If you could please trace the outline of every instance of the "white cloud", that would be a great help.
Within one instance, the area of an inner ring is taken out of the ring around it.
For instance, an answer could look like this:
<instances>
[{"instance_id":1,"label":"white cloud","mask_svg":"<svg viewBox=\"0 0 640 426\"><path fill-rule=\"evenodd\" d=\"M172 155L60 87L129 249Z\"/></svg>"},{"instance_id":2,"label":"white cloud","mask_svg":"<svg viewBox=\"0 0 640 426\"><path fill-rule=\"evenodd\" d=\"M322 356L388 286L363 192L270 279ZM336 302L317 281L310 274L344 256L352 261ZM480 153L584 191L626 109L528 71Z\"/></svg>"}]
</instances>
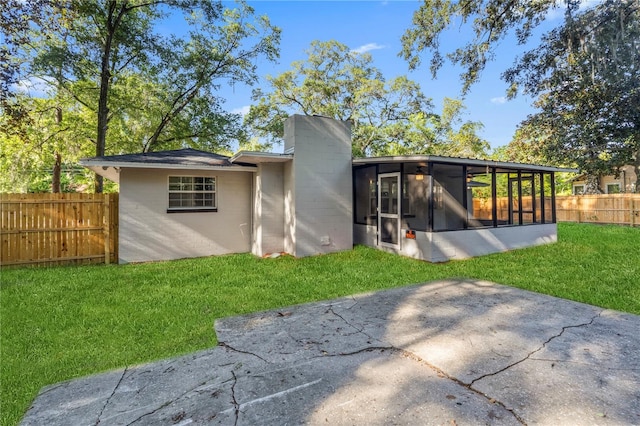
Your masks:
<instances>
[{"instance_id":1,"label":"white cloud","mask_svg":"<svg viewBox=\"0 0 640 426\"><path fill-rule=\"evenodd\" d=\"M54 80L50 77L34 77L18 81L14 86L14 90L24 93L26 93L33 97L44 98L48 96L48 92Z\"/></svg>"},{"instance_id":2,"label":"white cloud","mask_svg":"<svg viewBox=\"0 0 640 426\"><path fill-rule=\"evenodd\" d=\"M376 43L369 43L364 45L363 45L355 49L352 49L351 52L359 54L365 53L374 50L384 49L385 47L384 45L380 45Z\"/></svg>"},{"instance_id":3,"label":"white cloud","mask_svg":"<svg viewBox=\"0 0 640 426\"><path fill-rule=\"evenodd\" d=\"M498 105L506 103L507 101L506 97L502 96L503 97L495 97L490 99L490 102Z\"/></svg>"},{"instance_id":4,"label":"white cloud","mask_svg":"<svg viewBox=\"0 0 640 426\"><path fill-rule=\"evenodd\" d=\"M560 19L564 17L566 9L564 3L560 3L557 7L552 8L547 11L546 19L551 20ZM583 11L589 8L593 7L602 2L602 0L580 0L579 11Z\"/></svg>"},{"instance_id":5,"label":"white cloud","mask_svg":"<svg viewBox=\"0 0 640 426\"><path fill-rule=\"evenodd\" d=\"M238 114L244 117L245 116L249 113L250 109L250 105L246 105L241 107L233 109L231 112L231 113L236 114Z\"/></svg>"}]
</instances>

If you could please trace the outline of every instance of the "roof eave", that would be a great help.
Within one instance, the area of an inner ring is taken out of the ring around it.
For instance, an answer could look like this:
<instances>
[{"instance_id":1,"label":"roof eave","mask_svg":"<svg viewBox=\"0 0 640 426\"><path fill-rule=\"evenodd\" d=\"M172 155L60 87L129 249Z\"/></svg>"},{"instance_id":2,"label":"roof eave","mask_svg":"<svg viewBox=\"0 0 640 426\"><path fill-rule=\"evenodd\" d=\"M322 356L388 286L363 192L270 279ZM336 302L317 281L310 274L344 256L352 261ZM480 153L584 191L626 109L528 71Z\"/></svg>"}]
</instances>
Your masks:
<instances>
[{"instance_id":1,"label":"roof eave","mask_svg":"<svg viewBox=\"0 0 640 426\"><path fill-rule=\"evenodd\" d=\"M232 163L248 163L252 164L285 162L293 159L293 154L284 154L267 152L253 151L240 151L233 156L229 161Z\"/></svg>"},{"instance_id":2,"label":"roof eave","mask_svg":"<svg viewBox=\"0 0 640 426\"><path fill-rule=\"evenodd\" d=\"M119 175L120 169L115 167L94 165L87 165L82 163L80 164L91 170L95 173L116 183L119 183Z\"/></svg>"},{"instance_id":3,"label":"roof eave","mask_svg":"<svg viewBox=\"0 0 640 426\"><path fill-rule=\"evenodd\" d=\"M395 156L377 157L353 158L353 164L371 164L388 163L411 162L434 162L456 164L466 165L485 166L503 168L555 172L579 173L579 169L537 165L511 162L505 162L493 160L475 159L425 155L410 155L406 156Z\"/></svg>"},{"instance_id":4,"label":"roof eave","mask_svg":"<svg viewBox=\"0 0 640 426\"><path fill-rule=\"evenodd\" d=\"M236 171L244 171L255 172L255 167L251 166L235 165L231 165L227 166L221 165L191 164L156 163L125 162L97 161L90 159L84 159L79 161L79 164L87 168L98 167L131 168L167 169L190 170L213 170Z\"/></svg>"}]
</instances>

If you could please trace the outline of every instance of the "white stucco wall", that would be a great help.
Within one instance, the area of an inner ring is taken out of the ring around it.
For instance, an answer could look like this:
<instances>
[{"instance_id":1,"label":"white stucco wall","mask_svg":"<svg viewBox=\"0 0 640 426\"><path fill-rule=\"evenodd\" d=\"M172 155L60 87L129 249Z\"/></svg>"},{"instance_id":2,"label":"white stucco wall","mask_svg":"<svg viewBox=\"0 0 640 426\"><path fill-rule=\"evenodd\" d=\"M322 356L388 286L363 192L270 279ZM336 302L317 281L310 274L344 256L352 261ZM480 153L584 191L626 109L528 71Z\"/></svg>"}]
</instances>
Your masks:
<instances>
[{"instance_id":1,"label":"white stucco wall","mask_svg":"<svg viewBox=\"0 0 640 426\"><path fill-rule=\"evenodd\" d=\"M184 258L232 253L249 252L251 248L251 192L253 173L248 172L138 169L121 169L120 176L119 257L121 263ZM170 176L216 176L218 212L187 213L167 213L168 201L168 178Z\"/></svg>"},{"instance_id":2,"label":"white stucco wall","mask_svg":"<svg viewBox=\"0 0 640 426\"><path fill-rule=\"evenodd\" d=\"M295 217L295 196L294 173L294 164L293 161L284 164L283 171L284 213L283 223L284 231L284 252L294 255L295 253L295 226L296 222Z\"/></svg>"},{"instance_id":3,"label":"white stucco wall","mask_svg":"<svg viewBox=\"0 0 640 426\"><path fill-rule=\"evenodd\" d=\"M473 229L456 231L436 232L431 233L427 232L415 231L416 240L405 239L406 228L401 231L400 249L396 250L386 247L377 246L376 227L356 224L354 228L354 242L396 253L409 257L434 262L442 262L454 259L462 259L537 245L552 243L557 241L557 224L541 224L493 228Z\"/></svg>"},{"instance_id":4,"label":"white stucco wall","mask_svg":"<svg viewBox=\"0 0 640 426\"><path fill-rule=\"evenodd\" d=\"M283 221L284 213L284 163L264 163L258 165L255 175L254 192L254 207L253 234L252 253L258 256L284 251L284 225Z\"/></svg>"},{"instance_id":5,"label":"white stucco wall","mask_svg":"<svg viewBox=\"0 0 640 426\"><path fill-rule=\"evenodd\" d=\"M294 156L292 165L285 169L285 247L289 253L299 257L352 249L353 241L351 140L351 131L349 123L322 117L294 115L285 122L285 149L294 146Z\"/></svg>"}]
</instances>

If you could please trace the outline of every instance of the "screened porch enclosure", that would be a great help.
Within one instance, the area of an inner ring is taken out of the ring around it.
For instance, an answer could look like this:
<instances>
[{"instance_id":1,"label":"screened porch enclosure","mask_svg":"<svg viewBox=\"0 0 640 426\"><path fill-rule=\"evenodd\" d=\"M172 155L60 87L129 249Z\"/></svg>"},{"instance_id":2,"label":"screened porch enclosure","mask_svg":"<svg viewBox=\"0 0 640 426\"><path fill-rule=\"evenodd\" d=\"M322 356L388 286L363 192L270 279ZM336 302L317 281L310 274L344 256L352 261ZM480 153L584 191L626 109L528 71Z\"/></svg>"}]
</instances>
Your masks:
<instances>
[{"instance_id":1,"label":"screened porch enclosure","mask_svg":"<svg viewBox=\"0 0 640 426\"><path fill-rule=\"evenodd\" d=\"M451 159L444 157L413 156L357 159L353 160L354 204L354 235L357 242L400 252L404 252L404 246L417 246L420 251L425 250L426 235L437 234L455 231L475 231L491 229L513 228L526 225L546 225L555 224L554 179L555 168L469 159ZM496 244L497 248L510 247L510 244Z\"/></svg>"}]
</instances>

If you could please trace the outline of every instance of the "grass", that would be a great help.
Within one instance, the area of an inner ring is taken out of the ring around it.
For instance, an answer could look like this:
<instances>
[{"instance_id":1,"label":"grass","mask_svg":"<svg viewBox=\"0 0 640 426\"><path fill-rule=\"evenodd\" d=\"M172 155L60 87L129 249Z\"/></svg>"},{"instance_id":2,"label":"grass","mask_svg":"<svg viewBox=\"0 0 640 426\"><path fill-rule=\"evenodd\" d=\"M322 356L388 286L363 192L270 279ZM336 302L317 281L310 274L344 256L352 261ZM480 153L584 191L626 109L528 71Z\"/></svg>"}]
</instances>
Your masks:
<instances>
[{"instance_id":1,"label":"grass","mask_svg":"<svg viewBox=\"0 0 640 426\"><path fill-rule=\"evenodd\" d=\"M12 425L18 422L42 386L84 375L186 353L215 345L214 320L222 317L363 292L452 277L479 278L603 307L640 314L640 230L615 226L559 224L560 243L442 264L432 264L400 257L365 247L357 247L352 251L301 259L290 258L260 259L248 254L131 265L10 269L1 271L0 352L0 425Z\"/></svg>"}]
</instances>

